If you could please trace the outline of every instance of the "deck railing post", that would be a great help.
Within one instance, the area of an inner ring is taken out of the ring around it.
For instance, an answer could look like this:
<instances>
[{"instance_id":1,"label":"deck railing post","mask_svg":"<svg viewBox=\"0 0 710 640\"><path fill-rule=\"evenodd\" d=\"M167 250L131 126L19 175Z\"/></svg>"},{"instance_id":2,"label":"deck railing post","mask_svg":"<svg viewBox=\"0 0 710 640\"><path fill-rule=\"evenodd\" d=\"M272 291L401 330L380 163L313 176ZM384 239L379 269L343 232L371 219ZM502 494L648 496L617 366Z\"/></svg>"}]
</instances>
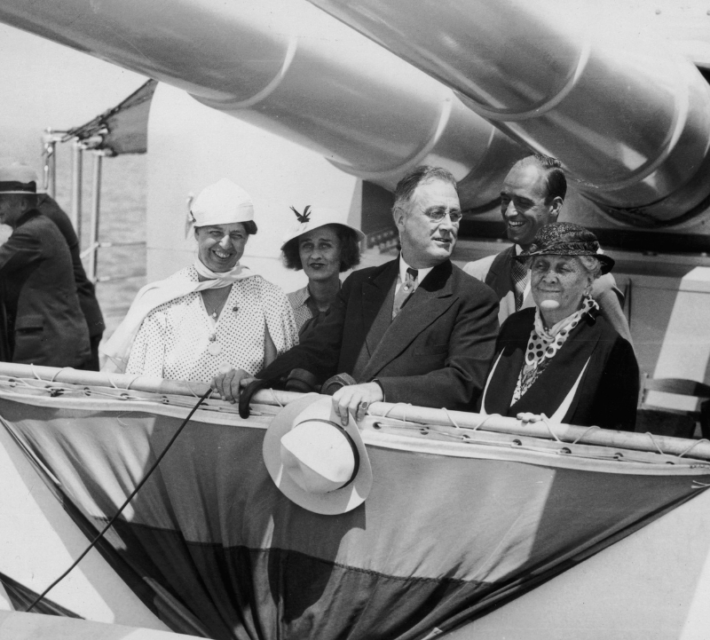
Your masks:
<instances>
[{"instance_id":1,"label":"deck railing post","mask_svg":"<svg viewBox=\"0 0 710 640\"><path fill-rule=\"evenodd\" d=\"M81 246L82 208L82 194L83 172L83 147L81 143L75 140L72 144L72 173L71 196L71 208L70 215L71 221L75 229Z\"/></svg>"},{"instance_id":2,"label":"deck railing post","mask_svg":"<svg viewBox=\"0 0 710 640\"><path fill-rule=\"evenodd\" d=\"M43 137L43 154L44 158L43 175L43 187L52 198L56 198L56 144L60 139L57 135L51 128L47 128Z\"/></svg>"},{"instance_id":3,"label":"deck railing post","mask_svg":"<svg viewBox=\"0 0 710 640\"><path fill-rule=\"evenodd\" d=\"M98 257L99 243L100 209L103 155L103 151L94 151L94 158L92 188L92 202L90 222L90 231L91 235L90 244L91 249L89 255L88 276L91 281L95 282L97 278Z\"/></svg>"}]
</instances>

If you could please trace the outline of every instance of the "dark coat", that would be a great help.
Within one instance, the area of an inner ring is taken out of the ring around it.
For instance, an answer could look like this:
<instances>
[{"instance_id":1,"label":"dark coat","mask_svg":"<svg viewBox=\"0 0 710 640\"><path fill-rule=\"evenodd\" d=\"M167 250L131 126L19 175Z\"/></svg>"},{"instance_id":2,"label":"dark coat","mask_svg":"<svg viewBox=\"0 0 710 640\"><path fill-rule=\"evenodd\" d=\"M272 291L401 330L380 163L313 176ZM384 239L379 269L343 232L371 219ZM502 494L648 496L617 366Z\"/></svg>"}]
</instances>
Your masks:
<instances>
[{"instance_id":1,"label":"dark coat","mask_svg":"<svg viewBox=\"0 0 710 640\"><path fill-rule=\"evenodd\" d=\"M588 364L571 404L561 422L583 426L595 425L605 428L624 430L634 430L639 390L639 368L631 345L616 332L604 318L595 314L586 314L542 373L524 395L511 407L511 401L524 360L527 344L534 325L535 308L530 308L511 315L501 328L493 361L493 369L483 401L485 413L514 416L522 411L552 416L575 384L586 363Z\"/></svg>"},{"instance_id":2,"label":"dark coat","mask_svg":"<svg viewBox=\"0 0 710 640\"><path fill-rule=\"evenodd\" d=\"M384 391L386 401L456 409L470 408L482 390L495 342L498 325L497 319L498 303L491 289L464 273L448 261L434 268L421 283L395 320L391 322L391 292L398 276L399 260L394 260L383 265L354 272L345 281L337 301L317 329L305 336L303 342L278 358L260 374L259 378L276 378L296 368L305 369L315 374L321 382L337 373L353 374L362 348L367 349L367 363L356 378L358 382L378 380ZM375 320L387 300L390 306L374 328Z\"/></svg>"},{"instance_id":3,"label":"dark coat","mask_svg":"<svg viewBox=\"0 0 710 640\"><path fill-rule=\"evenodd\" d=\"M36 210L27 211L18 221L17 225L7 242L0 247L0 283L7 315L8 333L5 337L13 362L60 367L81 367L90 355L88 328L79 305L70 252L66 242L55 224Z\"/></svg>"},{"instance_id":4,"label":"dark coat","mask_svg":"<svg viewBox=\"0 0 710 640\"><path fill-rule=\"evenodd\" d=\"M80 305L88 326L90 337L101 337L105 329L105 323L96 297L94 284L88 279L81 260L79 240L68 216L51 197L45 194L37 195L37 209L44 215L54 222L65 239L70 251L72 262L74 278Z\"/></svg>"},{"instance_id":5,"label":"dark coat","mask_svg":"<svg viewBox=\"0 0 710 640\"><path fill-rule=\"evenodd\" d=\"M514 291L514 287L512 277L512 262L516 257L515 245L512 246L498 254L493 261L485 278L485 283L493 289L499 300L503 299L508 293Z\"/></svg>"}]
</instances>

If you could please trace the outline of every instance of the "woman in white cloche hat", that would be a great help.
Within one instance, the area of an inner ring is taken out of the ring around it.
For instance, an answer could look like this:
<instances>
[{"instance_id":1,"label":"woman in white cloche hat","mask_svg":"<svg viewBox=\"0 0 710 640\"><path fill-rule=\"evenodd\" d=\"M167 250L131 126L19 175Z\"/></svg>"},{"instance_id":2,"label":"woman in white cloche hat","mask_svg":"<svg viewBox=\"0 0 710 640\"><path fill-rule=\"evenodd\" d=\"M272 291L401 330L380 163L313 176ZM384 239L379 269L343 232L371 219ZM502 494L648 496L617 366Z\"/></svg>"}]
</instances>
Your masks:
<instances>
[{"instance_id":1,"label":"woman in white cloche hat","mask_svg":"<svg viewBox=\"0 0 710 640\"><path fill-rule=\"evenodd\" d=\"M102 349L109 360L103 369L159 378L210 382L221 369L227 368L254 375L281 353L297 344L297 330L290 304L282 290L239 263L249 237L257 232L252 201L245 191L229 180L223 179L201 191L190 204L190 220L198 246L198 255L193 264L163 281L147 285L139 292L123 322Z\"/></svg>"},{"instance_id":2,"label":"woman in white cloche hat","mask_svg":"<svg viewBox=\"0 0 710 640\"><path fill-rule=\"evenodd\" d=\"M315 325L318 319L326 313L335 300L340 290L340 273L351 269L360 263L360 243L365 237L363 233L346 222L346 215L336 210L317 206L306 206L301 213L292 207L297 219L297 223L285 239L281 249L285 266L295 270L303 269L309 280L307 286L287 295L292 306L297 324L301 336Z\"/></svg>"}]
</instances>

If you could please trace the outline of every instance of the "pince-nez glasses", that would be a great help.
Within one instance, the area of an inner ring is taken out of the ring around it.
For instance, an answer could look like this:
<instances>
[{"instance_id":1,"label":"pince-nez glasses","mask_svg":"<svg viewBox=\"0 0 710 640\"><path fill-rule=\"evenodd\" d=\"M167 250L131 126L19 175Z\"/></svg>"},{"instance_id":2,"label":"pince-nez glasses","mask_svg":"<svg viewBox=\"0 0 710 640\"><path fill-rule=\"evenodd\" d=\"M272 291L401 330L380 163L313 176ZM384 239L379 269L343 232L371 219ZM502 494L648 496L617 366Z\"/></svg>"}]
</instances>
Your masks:
<instances>
[{"instance_id":1,"label":"pince-nez glasses","mask_svg":"<svg viewBox=\"0 0 710 640\"><path fill-rule=\"evenodd\" d=\"M453 224L459 223L463 216L463 212L456 210L448 210L441 208L436 208L438 209L426 210L425 215L431 220L435 222L441 222L447 214Z\"/></svg>"}]
</instances>

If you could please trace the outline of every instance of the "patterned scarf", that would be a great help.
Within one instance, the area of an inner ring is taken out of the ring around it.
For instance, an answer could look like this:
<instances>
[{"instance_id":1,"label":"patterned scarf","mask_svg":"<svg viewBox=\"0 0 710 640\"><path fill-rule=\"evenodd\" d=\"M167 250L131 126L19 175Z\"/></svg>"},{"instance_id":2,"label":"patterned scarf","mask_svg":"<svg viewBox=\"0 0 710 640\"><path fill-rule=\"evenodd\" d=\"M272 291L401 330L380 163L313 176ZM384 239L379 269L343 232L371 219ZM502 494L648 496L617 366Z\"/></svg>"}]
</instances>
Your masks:
<instances>
[{"instance_id":1,"label":"patterned scarf","mask_svg":"<svg viewBox=\"0 0 710 640\"><path fill-rule=\"evenodd\" d=\"M590 296L584 296L582 308L562 320L549 329L545 328L539 308L536 308L534 326L529 338L526 351L524 364L521 370L511 403L517 402L534 383L566 341L572 331L578 324L584 315L594 309L598 310L599 306Z\"/></svg>"}]
</instances>

